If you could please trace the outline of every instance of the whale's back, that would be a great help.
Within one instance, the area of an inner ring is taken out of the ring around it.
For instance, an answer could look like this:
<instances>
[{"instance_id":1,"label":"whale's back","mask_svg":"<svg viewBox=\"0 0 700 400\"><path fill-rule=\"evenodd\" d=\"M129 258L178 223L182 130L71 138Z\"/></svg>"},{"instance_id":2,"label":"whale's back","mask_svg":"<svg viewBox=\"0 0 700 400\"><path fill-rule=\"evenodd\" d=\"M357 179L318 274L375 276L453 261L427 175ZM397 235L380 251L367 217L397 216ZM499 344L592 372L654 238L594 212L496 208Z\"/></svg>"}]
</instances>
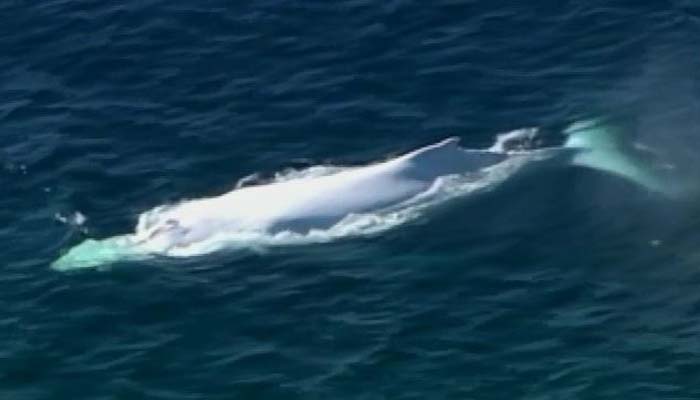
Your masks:
<instances>
[{"instance_id":1,"label":"whale's back","mask_svg":"<svg viewBox=\"0 0 700 400\"><path fill-rule=\"evenodd\" d=\"M499 163L508 158L508 154L486 150L468 150L459 146L459 138L451 137L440 142L421 148L402 156L398 160L405 164L402 174L406 179L433 180L441 176L471 172Z\"/></svg>"},{"instance_id":2,"label":"whale's back","mask_svg":"<svg viewBox=\"0 0 700 400\"><path fill-rule=\"evenodd\" d=\"M399 204L416 196L429 189L436 179L445 175L468 172L502 161L508 155L485 151L469 151L458 147L458 138L451 138L387 161L360 167L353 167L334 174L317 177L310 177L241 188L217 197L186 202L169 209L163 217L164 223L175 220L183 233L182 242L188 243L217 230L242 230L274 232L282 231L307 232L312 229L326 229L348 216L376 211ZM170 228L165 232L173 232Z\"/></svg>"}]
</instances>

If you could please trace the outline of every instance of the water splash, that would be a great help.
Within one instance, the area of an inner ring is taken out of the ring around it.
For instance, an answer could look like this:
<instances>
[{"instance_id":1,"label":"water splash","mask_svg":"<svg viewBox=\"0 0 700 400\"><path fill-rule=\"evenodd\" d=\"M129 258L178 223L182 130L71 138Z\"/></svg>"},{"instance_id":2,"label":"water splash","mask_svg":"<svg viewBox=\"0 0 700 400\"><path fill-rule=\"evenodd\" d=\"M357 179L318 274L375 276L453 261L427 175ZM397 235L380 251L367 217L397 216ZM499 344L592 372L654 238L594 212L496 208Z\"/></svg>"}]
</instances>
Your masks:
<instances>
[{"instance_id":1,"label":"water splash","mask_svg":"<svg viewBox=\"0 0 700 400\"><path fill-rule=\"evenodd\" d=\"M54 216L56 220L67 225L74 227L82 228L87 221L87 217L79 211L76 211L72 213L67 215L60 213L56 213Z\"/></svg>"}]
</instances>

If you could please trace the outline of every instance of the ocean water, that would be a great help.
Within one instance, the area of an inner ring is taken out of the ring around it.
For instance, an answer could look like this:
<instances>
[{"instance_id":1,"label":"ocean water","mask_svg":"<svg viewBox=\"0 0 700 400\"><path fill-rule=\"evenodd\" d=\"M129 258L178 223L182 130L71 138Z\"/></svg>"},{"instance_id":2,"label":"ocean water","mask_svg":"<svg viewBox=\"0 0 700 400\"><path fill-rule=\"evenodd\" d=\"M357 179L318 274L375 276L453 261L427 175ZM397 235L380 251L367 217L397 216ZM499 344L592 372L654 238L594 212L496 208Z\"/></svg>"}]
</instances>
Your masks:
<instances>
[{"instance_id":1,"label":"ocean water","mask_svg":"<svg viewBox=\"0 0 700 400\"><path fill-rule=\"evenodd\" d=\"M570 122L591 117L611 118L623 125L630 141L668 161L677 175L693 183L700 155L700 8L696 1L410 1L164 1L4 0L0 8L0 399L203 399L698 399L700 393L700 209L692 195L670 200L603 173L563 166L516 176L486 192L467 196L381 234L322 243L159 262L132 262L106 269L60 272L48 267L62 252L85 238L101 238L132 231L139 213L159 205L226 192L251 173L268 178L277 172L317 165L355 165L383 159L449 136L460 136L463 147L486 148L502 133L525 127L539 127L542 144L561 143L560 130Z\"/></svg>"}]
</instances>

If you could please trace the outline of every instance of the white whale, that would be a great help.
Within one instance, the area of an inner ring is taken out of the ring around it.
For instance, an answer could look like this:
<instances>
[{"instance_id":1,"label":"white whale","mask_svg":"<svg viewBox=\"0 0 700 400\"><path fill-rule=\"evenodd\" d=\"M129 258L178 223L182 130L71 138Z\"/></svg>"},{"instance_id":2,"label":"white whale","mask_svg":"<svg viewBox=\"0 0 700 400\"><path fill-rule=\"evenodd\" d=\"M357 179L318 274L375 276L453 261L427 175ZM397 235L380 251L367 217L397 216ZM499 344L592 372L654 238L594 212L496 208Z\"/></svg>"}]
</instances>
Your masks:
<instances>
[{"instance_id":1,"label":"white whale","mask_svg":"<svg viewBox=\"0 0 700 400\"><path fill-rule=\"evenodd\" d=\"M574 164L593 168L626 178L652 191L667 192L661 180L638 159L624 152L615 135L608 129L595 122L574 124L568 131L569 137L563 147L513 153L493 150L470 150L459 147L457 138L450 138L386 161L359 167L350 167L334 173L320 176L310 176L237 189L219 196L187 201L174 205L159 207L142 215L134 233L101 240L89 239L69 250L51 265L54 269L61 270L99 266L121 261L137 260L155 256L171 256L200 254L219 249L223 246L200 246L213 237L256 235L308 235L333 229L350 216L376 213L418 203L437 186L443 177L482 171L507 163L514 158L524 160L564 158ZM196 252L187 250L199 246Z\"/></svg>"}]
</instances>

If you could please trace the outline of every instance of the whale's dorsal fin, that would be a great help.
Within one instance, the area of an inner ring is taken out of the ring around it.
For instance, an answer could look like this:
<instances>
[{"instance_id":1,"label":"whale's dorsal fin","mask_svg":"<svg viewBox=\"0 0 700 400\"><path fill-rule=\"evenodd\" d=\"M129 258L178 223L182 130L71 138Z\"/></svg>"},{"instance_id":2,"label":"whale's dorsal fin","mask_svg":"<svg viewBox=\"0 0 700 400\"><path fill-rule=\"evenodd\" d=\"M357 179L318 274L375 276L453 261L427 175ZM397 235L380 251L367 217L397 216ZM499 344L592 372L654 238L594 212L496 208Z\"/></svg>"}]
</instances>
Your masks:
<instances>
[{"instance_id":1,"label":"whale's dorsal fin","mask_svg":"<svg viewBox=\"0 0 700 400\"><path fill-rule=\"evenodd\" d=\"M455 136L445 139L433 144L419 148L405 155L412 159L417 159L431 156L434 154L452 150L457 149L461 149L459 146L460 138Z\"/></svg>"},{"instance_id":2,"label":"whale's dorsal fin","mask_svg":"<svg viewBox=\"0 0 700 400\"><path fill-rule=\"evenodd\" d=\"M404 161L409 164L409 168L406 169L406 173L412 177L419 179L433 179L439 176L463 173L475 171L502 161L508 157L508 154L484 150L468 150L459 146L460 137L450 137L439 142L416 150L403 156Z\"/></svg>"}]
</instances>

